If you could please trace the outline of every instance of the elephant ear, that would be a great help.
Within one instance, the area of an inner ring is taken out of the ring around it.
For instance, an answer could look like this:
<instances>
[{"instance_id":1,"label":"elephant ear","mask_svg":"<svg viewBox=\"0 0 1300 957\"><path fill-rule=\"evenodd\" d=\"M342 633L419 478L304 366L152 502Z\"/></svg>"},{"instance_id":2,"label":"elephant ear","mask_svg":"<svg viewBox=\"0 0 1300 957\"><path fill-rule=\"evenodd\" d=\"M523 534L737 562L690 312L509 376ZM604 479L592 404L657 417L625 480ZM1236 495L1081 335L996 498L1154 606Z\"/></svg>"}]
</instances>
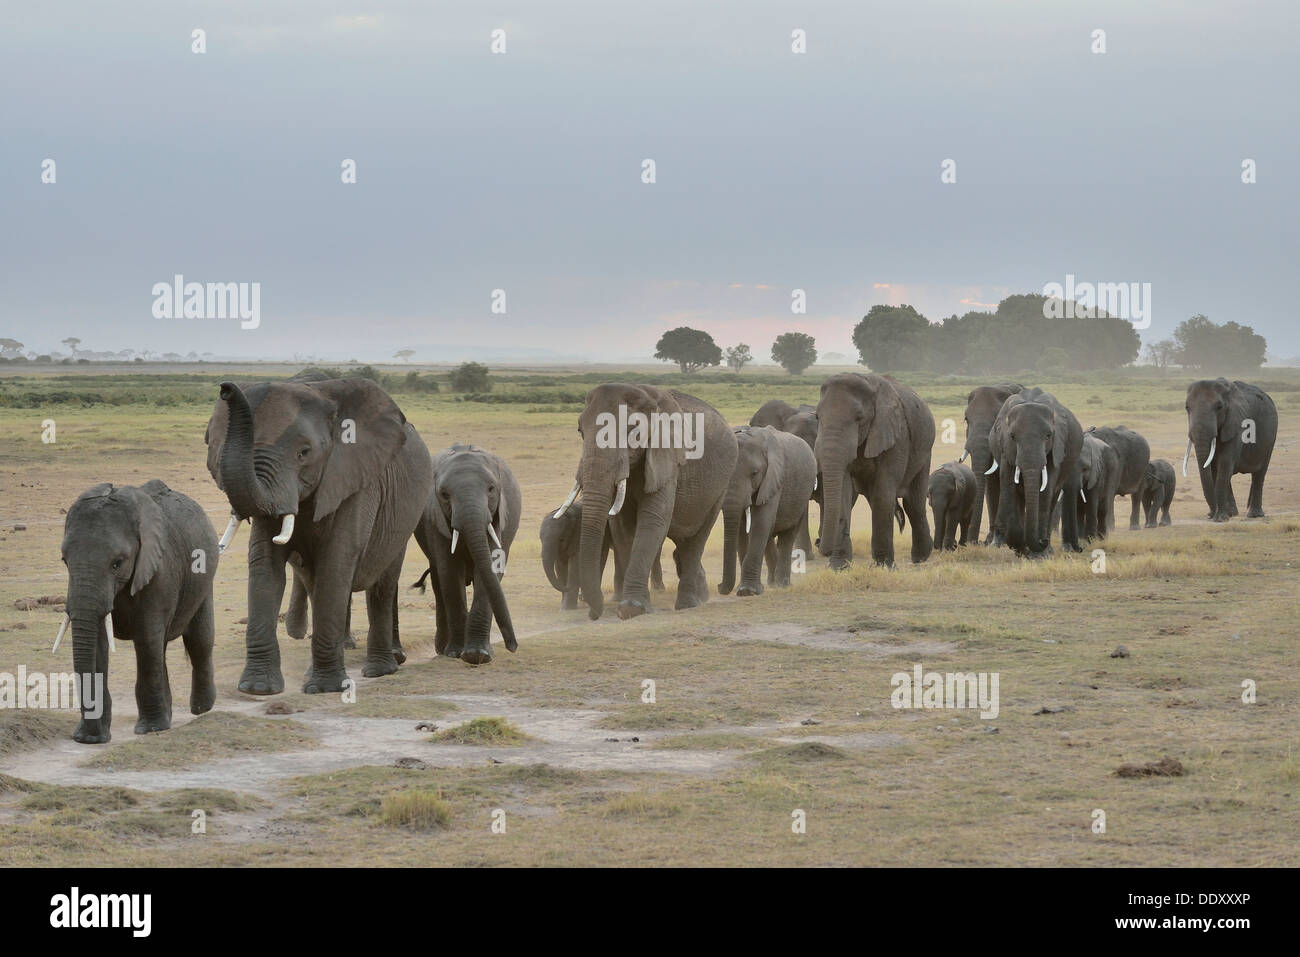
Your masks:
<instances>
[{"instance_id":1,"label":"elephant ear","mask_svg":"<svg viewBox=\"0 0 1300 957\"><path fill-rule=\"evenodd\" d=\"M1218 432L1218 438L1220 442L1229 442L1241 436L1243 427L1242 423L1249 415L1245 392L1235 384L1229 386L1225 380L1221 379L1217 381L1222 384L1219 390L1225 403L1226 408L1223 423Z\"/></svg>"},{"instance_id":2,"label":"elephant ear","mask_svg":"<svg viewBox=\"0 0 1300 957\"><path fill-rule=\"evenodd\" d=\"M207 446L207 468L219 489L224 491L220 471L221 457L228 426L229 417L228 404L224 401L218 401L205 429L204 441Z\"/></svg>"},{"instance_id":3,"label":"elephant ear","mask_svg":"<svg viewBox=\"0 0 1300 957\"><path fill-rule=\"evenodd\" d=\"M1084 488L1093 488L1098 484L1101 472L1101 462L1096 445L1092 442L1085 440L1080 453L1080 475L1086 475L1089 480L1083 482Z\"/></svg>"},{"instance_id":4,"label":"elephant ear","mask_svg":"<svg viewBox=\"0 0 1300 957\"><path fill-rule=\"evenodd\" d=\"M385 470L401 449L406 440L406 421L402 412L388 395L370 380L357 377L308 383L306 387L316 390L332 402L334 407L329 426L332 432L332 448L316 492L315 522L331 514L348 498L365 487L379 482Z\"/></svg>"},{"instance_id":5,"label":"elephant ear","mask_svg":"<svg viewBox=\"0 0 1300 957\"><path fill-rule=\"evenodd\" d=\"M784 449L774 430L770 430L764 445L766 456L766 468L764 477L754 497L754 504L760 506L767 504L773 496L779 494L784 483L785 461Z\"/></svg>"},{"instance_id":6,"label":"elephant ear","mask_svg":"<svg viewBox=\"0 0 1300 957\"><path fill-rule=\"evenodd\" d=\"M138 549L129 592L133 597L154 578L161 565L164 543L164 516L161 508L152 497L138 488L118 490L123 497L130 500L137 514Z\"/></svg>"},{"instance_id":7,"label":"elephant ear","mask_svg":"<svg viewBox=\"0 0 1300 957\"><path fill-rule=\"evenodd\" d=\"M1067 433L1067 421L1065 417L1053 412L1053 443L1052 447L1053 461L1058 468L1064 467Z\"/></svg>"},{"instance_id":8,"label":"elephant ear","mask_svg":"<svg viewBox=\"0 0 1300 957\"><path fill-rule=\"evenodd\" d=\"M874 416L871 428L867 435L862 455L866 458L874 458L891 448L902 438L906 430L906 421L901 402L892 383L882 378L877 378L874 383L874 388L868 386L874 400Z\"/></svg>"},{"instance_id":9,"label":"elephant ear","mask_svg":"<svg viewBox=\"0 0 1300 957\"><path fill-rule=\"evenodd\" d=\"M673 448L645 449L645 475L644 490L648 495L657 492L670 481L674 481L678 470L686 461L684 448ZM648 398L647 408L642 411L649 412L680 413L684 429L686 414L671 394L653 387L646 386L641 388Z\"/></svg>"},{"instance_id":10,"label":"elephant ear","mask_svg":"<svg viewBox=\"0 0 1300 957\"><path fill-rule=\"evenodd\" d=\"M506 490L509 474L504 461L494 457L494 463L498 492L498 505L496 515L496 527L499 535L503 535L509 525L511 518Z\"/></svg>"},{"instance_id":11,"label":"elephant ear","mask_svg":"<svg viewBox=\"0 0 1300 957\"><path fill-rule=\"evenodd\" d=\"M424 514L426 518L431 516L437 532L443 537L449 539L451 535L451 529L447 518L442 509L439 496L441 475L440 474L440 466L448 453L444 452L433 456L432 463L433 480L428 501L426 502Z\"/></svg>"}]
</instances>

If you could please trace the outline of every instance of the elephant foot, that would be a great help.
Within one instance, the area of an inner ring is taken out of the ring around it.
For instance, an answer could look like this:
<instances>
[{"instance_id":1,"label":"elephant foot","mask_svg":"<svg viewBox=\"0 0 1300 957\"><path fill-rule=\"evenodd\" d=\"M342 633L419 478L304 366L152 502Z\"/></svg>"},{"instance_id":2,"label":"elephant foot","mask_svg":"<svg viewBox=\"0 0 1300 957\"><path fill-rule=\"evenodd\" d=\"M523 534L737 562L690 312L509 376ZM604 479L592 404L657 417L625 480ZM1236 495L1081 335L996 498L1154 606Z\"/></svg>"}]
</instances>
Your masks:
<instances>
[{"instance_id":1,"label":"elephant foot","mask_svg":"<svg viewBox=\"0 0 1300 957\"><path fill-rule=\"evenodd\" d=\"M326 670L318 669L313 665L304 676L303 693L310 694L318 694L343 691L345 682L349 680L345 669L341 666L335 669Z\"/></svg>"},{"instance_id":2,"label":"elephant foot","mask_svg":"<svg viewBox=\"0 0 1300 957\"><path fill-rule=\"evenodd\" d=\"M202 714L211 710L215 703L216 697L215 685L192 692L190 700L190 713L194 715Z\"/></svg>"},{"instance_id":3,"label":"elephant foot","mask_svg":"<svg viewBox=\"0 0 1300 957\"><path fill-rule=\"evenodd\" d=\"M618 615L620 619L625 620L639 616L648 613L650 609L647 603L632 599L625 599L619 603L618 610Z\"/></svg>"},{"instance_id":4,"label":"elephant foot","mask_svg":"<svg viewBox=\"0 0 1300 957\"><path fill-rule=\"evenodd\" d=\"M281 693L284 689L284 680L279 667L255 667L251 664L246 666L238 685L238 690L246 694L261 695L271 695Z\"/></svg>"},{"instance_id":5,"label":"elephant foot","mask_svg":"<svg viewBox=\"0 0 1300 957\"><path fill-rule=\"evenodd\" d=\"M575 610L578 608L578 601L576 596L566 595L562 600L562 610L566 611Z\"/></svg>"},{"instance_id":6,"label":"elephant foot","mask_svg":"<svg viewBox=\"0 0 1300 957\"><path fill-rule=\"evenodd\" d=\"M392 653L395 660L399 665L404 664L407 659L405 652L398 640L394 639L392 645Z\"/></svg>"},{"instance_id":7,"label":"elephant foot","mask_svg":"<svg viewBox=\"0 0 1300 957\"><path fill-rule=\"evenodd\" d=\"M1159 522L1159 526L1162 527L1171 526L1172 523L1170 518L1166 517Z\"/></svg>"},{"instance_id":8,"label":"elephant foot","mask_svg":"<svg viewBox=\"0 0 1300 957\"><path fill-rule=\"evenodd\" d=\"M1065 551L1075 553L1081 553L1085 550L1080 546L1073 543L1064 543L1063 547Z\"/></svg>"},{"instance_id":9,"label":"elephant foot","mask_svg":"<svg viewBox=\"0 0 1300 957\"><path fill-rule=\"evenodd\" d=\"M461 653L460 657L462 661L470 665L482 665L490 663L493 657L491 649L487 646L476 645L465 648Z\"/></svg>"},{"instance_id":10,"label":"elephant foot","mask_svg":"<svg viewBox=\"0 0 1300 957\"><path fill-rule=\"evenodd\" d=\"M760 583L754 583L752 584L742 584L737 591L738 597L745 597L761 595L764 591L764 586Z\"/></svg>"},{"instance_id":11,"label":"elephant foot","mask_svg":"<svg viewBox=\"0 0 1300 957\"><path fill-rule=\"evenodd\" d=\"M1246 517L1251 518L1257 518L1264 517L1264 513L1261 507L1252 507L1248 509Z\"/></svg>"},{"instance_id":12,"label":"elephant foot","mask_svg":"<svg viewBox=\"0 0 1300 957\"><path fill-rule=\"evenodd\" d=\"M395 655L389 656L382 656L368 657L362 669L363 676L368 678L381 677L399 672L400 664Z\"/></svg>"},{"instance_id":13,"label":"elephant foot","mask_svg":"<svg viewBox=\"0 0 1300 957\"><path fill-rule=\"evenodd\" d=\"M306 618L290 614L286 614L285 619L285 629L287 634L292 638L296 640L301 640L306 638L308 633Z\"/></svg>"},{"instance_id":14,"label":"elephant foot","mask_svg":"<svg viewBox=\"0 0 1300 957\"><path fill-rule=\"evenodd\" d=\"M354 634L348 632L343 641L343 647L346 649L355 649L358 647L356 639Z\"/></svg>"},{"instance_id":15,"label":"elephant foot","mask_svg":"<svg viewBox=\"0 0 1300 957\"><path fill-rule=\"evenodd\" d=\"M662 578L652 578L651 583L651 588L656 591L663 591L666 589Z\"/></svg>"},{"instance_id":16,"label":"elephant foot","mask_svg":"<svg viewBox=\"0 0 1300 957\"><path fill-rule=\"evenodd\" d=\"M843 559L837 560L833 558L829 561L829 566L832 571L839 572L848 570L851 566L851 562Z\"/></svg>"},{"instance_id":17,"label":"elephant foot","mask_svg":"<svg viewBox=\"0 0 1300 957\"><path fill-rule=\"evenodd\" d=\"M730 594L734 587L734 585L724 583L720 583L717 587L718 593L723 596Z\"/></svg>"},{"instance_id":18,"label":"elephant foot","mask_svg":"<svg viewBox=\"0 0 1300 957\"><path fill-rule=\"evenodd\" d=\"M73 734L73 740L83 744L102 744L111 741L111 732L108 724L101 719L88 720L82 719Z\"/></svg>"},{"instance_id":19,"label":"elephant foot","mask_svg":"<svg viewBox=\"0 0 1300 957\"><path fill-rule=\"evenodd\" d=\"M1225 511L1220 511L1215 513L1211 516L1210 521L1216 523L1227 523L1230 519L1230 515Z\"/></svg>"},{"instance_id":20,"label":"elephant foot","mask_svg":"<svg viewBox=\"0 0 1300 957\"><path fill-rule=\"evenodd\" d=\"M142 715L137 721L134 727L134 733L140 735L165 731L171 729L171 721L169 717L159 716L150 717Z\"/></svg>"},{"instance_id":21,"label":"elephant foot","mask_svg":"<svg viewBox=\"0 0 1300 957\"><path fill-rule=\"evenodd\" d=\"M1138 523L1131 523L1129 527L1129 531L1139 531L1140 527Z\"/></svg>"},{"instance_id":22,"label":"elephant foot","mask_svg":"<svg viewBox=\"0 0 1300 957\"><path fill-rule=\"evenodd\" d=\"M675 610L684 610L697 607L707 601L708 597L707 586L704 590L702 596L698 597L694 592L688 589L684 589L679 586L678 595L674 606Z\"/></svg>"}]
</instances>

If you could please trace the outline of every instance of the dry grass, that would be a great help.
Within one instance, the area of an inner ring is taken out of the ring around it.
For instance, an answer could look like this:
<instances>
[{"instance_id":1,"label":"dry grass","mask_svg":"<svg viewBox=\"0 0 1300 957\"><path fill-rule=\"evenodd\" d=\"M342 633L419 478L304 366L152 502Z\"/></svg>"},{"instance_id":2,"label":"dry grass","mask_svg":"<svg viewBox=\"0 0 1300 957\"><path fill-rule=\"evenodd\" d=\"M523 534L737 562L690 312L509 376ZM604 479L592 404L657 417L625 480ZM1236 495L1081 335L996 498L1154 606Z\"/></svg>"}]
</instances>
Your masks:
<instances>
[{"instance_id":1,"label":"dry grass","mask_svg":"<svg viewBox=\"0 0 1300 957\"><path fill-rule=\"evenodd\" d=\"M429 830L448 826L452 817L452 807L440 794L428 791L412 790L384 797L381 809L382 822L388 827L402 827L417 830Z\"/></svg>"},{"instance_id":2,"label":"dry grass","mask_svg":"<svg viewBox=\"0 0 1300 957\"><path fill-rule=\"evenodd\" d=\"M483 717L473 719L457 726L439 731L434 735L432 740L442 743L448 743L487 746L515 746L523 744L532 739L512 723L501 717Z\"/></svg>"}]
</instances>

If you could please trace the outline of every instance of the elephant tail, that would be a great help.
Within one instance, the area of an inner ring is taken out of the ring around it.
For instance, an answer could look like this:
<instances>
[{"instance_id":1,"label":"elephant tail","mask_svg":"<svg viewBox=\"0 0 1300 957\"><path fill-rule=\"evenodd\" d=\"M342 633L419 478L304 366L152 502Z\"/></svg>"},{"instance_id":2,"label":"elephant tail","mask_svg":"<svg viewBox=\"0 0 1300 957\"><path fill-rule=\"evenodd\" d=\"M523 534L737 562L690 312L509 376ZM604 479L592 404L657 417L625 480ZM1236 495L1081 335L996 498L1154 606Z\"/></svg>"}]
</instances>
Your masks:
<instances>
[{"instance_id":1,"label":"elephant tail","mask_svg":"<svg viewBox=\"0 0 1300 957\"><path fill-rule=\"evenodd\" d=\"M899 531L902 532L905 524L905 513L900 502L896 501L895 506L894 515L898 523Z\"/></svg>"},{"instance_id":2,"label":"elephant tail","mask_svg":"<svg viewBox=\"0 0 1300 957\"><path fill-rule=\"evenodd\" d=\"M417 581L410 586L412 588L418 588L422 594L426 592L426 581L430 576L432 572L432 567L425 569L425 571Z\"/></svg>"}]
</instances>

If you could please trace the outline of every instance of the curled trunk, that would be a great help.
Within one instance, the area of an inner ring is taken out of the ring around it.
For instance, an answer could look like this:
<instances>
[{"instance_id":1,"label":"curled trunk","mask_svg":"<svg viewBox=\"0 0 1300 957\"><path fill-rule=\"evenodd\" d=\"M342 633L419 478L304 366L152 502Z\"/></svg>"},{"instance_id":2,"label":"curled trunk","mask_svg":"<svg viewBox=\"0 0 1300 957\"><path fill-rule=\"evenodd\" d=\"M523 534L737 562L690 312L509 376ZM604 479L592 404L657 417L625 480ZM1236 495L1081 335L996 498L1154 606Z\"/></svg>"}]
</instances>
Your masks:
<instances>
[{"instance_id":1,"label":"curled trunk","mask_svg":"<svg viewBox=\"0 0 1300 957\"><path fill-rule=\"evenodd\" d=\"M481 590L488 596L490 607L500 629L507 649L513 652L518 646L503 588L492 566L492 549L487 538L487 519L485 514L480 522L478 515L473 520L475 524L466 529L463 536L474 564L474 587L477 594Z\"/></svg>"},{"instance_id":2,"label":"curled trunk","mask_svg":"<svg viewBox=\"0 0 1300 957\"><path fill-rule=\"evenodd\" d=\"M270 493L263 480L256 473L252 446L253 434L253 422L251 410L244 394L235 383L227 382L221 385L220 397L228 404L227 434L222 448L220 465L222 484L233 509L242 517L275 515Z\"/></svg>"},{"instance_id":3,"label":"curled trunk","mask_svg":"<svg viewBox=\"0 0 1300 957\"><path fill-rule=\"evenodd\" d=\"M566 578L561 575L567 576L567 568L557 571L557 564L559 560L559 553L558 544L549 538L543 540L541 558L545 574L552 587L561 592L565 592L568 586Z\"/></svg>"}]
</instances>

